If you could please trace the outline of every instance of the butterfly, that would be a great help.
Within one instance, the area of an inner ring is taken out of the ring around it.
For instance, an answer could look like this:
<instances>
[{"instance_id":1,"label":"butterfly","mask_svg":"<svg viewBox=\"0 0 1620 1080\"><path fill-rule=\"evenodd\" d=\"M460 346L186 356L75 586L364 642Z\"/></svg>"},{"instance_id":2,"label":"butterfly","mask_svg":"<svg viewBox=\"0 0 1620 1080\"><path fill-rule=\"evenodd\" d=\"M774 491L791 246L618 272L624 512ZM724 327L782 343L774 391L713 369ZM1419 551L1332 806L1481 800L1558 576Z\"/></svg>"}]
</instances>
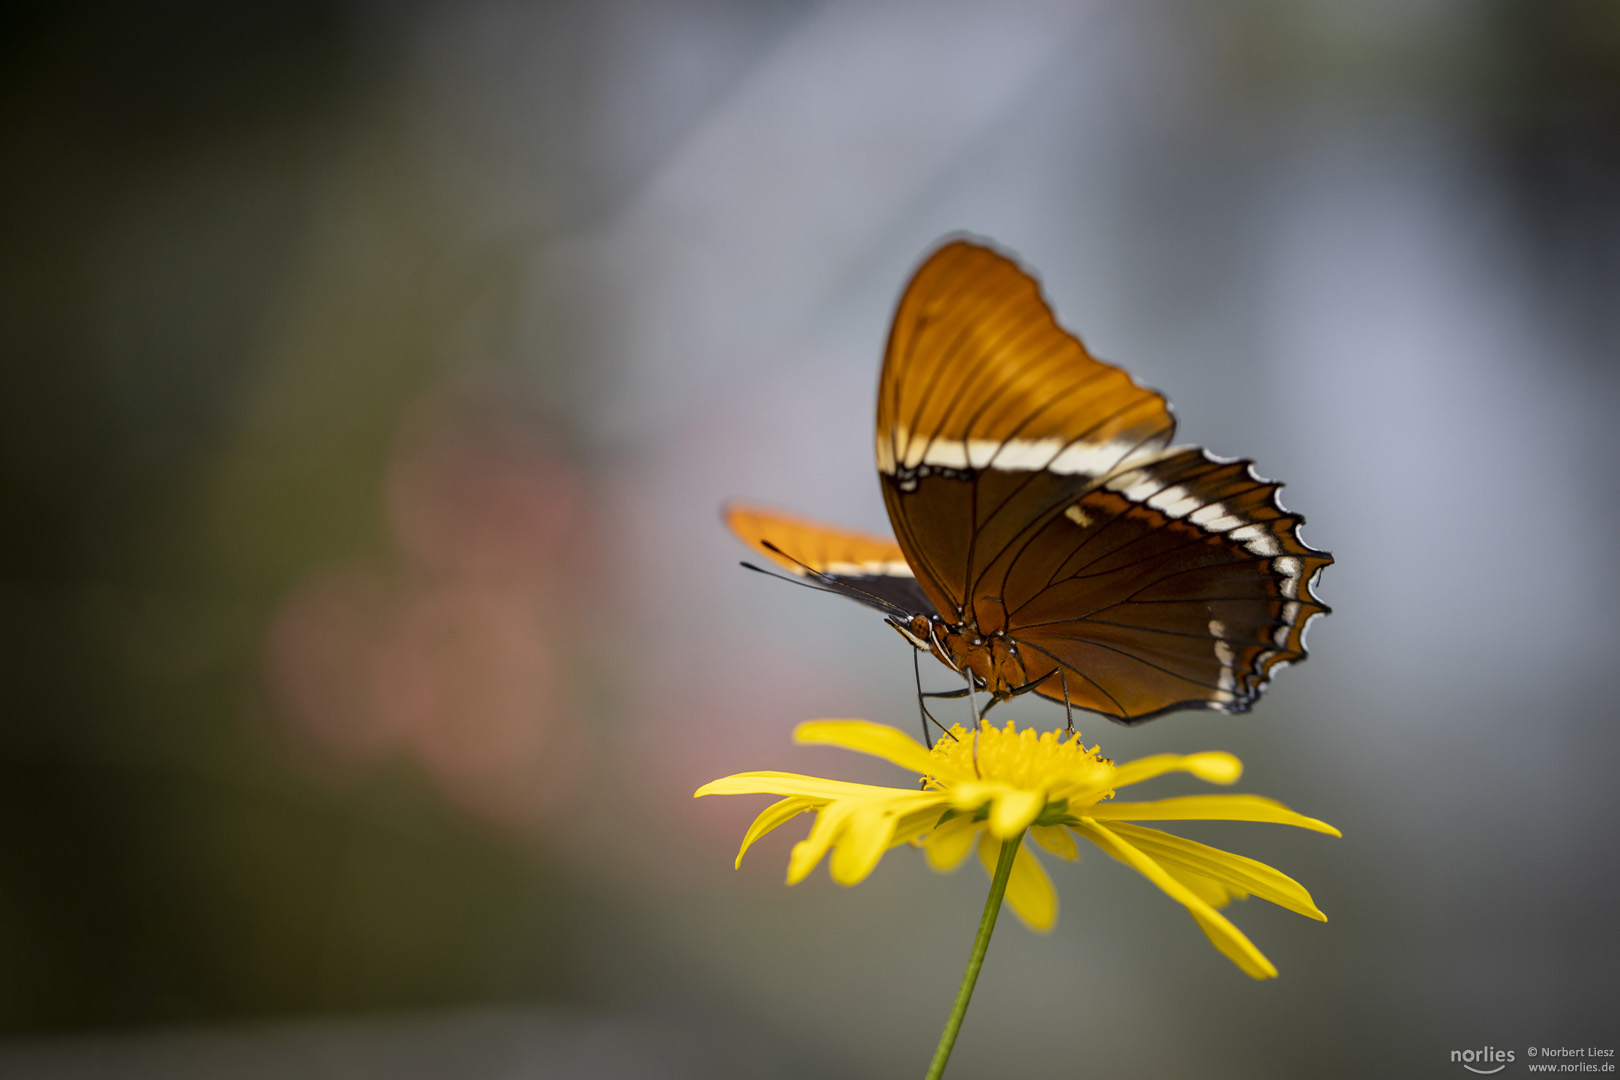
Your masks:
<instances>
[{"instance_id":1,"label":"butterfly","mask_svg":"<svg viewBox=\"0 0 1620 1080\"><path fill-rule=\"evenodd\" d=\"M1257 476L1250 461L1221 459L1200 448L1171 446L1175 422L1165 396L1139 385L1123 369L1098 360L1057 321L1035 278L1006 256L978 243L955 239L932 254L915 273L899 302L885 352L877 397L876 462L894 539L847 530L751 505L729 504L724 517L734 534L790 574L875 607L920 652L929 652L967 681L952 697L986 692L991 704L1028 692L1131 725L1180 708L1246 713L1276 670L1305 658L1306 624L1329 610L1313 589L1332 557L1305 544L1297 533L1304 519L1282 508L1277 484Z\"/></svg>"}]
</instances>

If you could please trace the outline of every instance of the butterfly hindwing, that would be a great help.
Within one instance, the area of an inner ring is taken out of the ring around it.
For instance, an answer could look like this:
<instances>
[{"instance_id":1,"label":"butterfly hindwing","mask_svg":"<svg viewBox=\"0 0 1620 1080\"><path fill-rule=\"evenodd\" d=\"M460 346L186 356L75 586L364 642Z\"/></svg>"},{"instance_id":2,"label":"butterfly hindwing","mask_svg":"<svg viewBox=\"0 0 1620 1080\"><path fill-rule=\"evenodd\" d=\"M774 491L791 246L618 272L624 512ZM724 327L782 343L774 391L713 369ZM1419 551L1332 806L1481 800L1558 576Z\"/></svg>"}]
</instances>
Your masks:
<instances>
[{"instance_id":1,"label":"butterfly hindwing","mask_svg":"<svg viewBox=\"0 0 1620 1080\"><path fill-rule=\"evenodd\" d=\"M1131 723L1178 707L1246 712L1278 666L1304 659L1304 630L1311 617L1329 610L1312 592L1312 581L1332 558L1305 545L1296 532L1303 519L1280 508L1275 497L1278 485L1256 477L1247 461L1223 462L1198 449L1183 449L1133 464L1103 481L1019 547L1003 554L981 585L1003 599L1005 633L1022 647L1031 680L1062 667L1064 676L1041 683L1039 693L1060 700L1065 681L1072 701Z\"/></svg>"}]
</instances>

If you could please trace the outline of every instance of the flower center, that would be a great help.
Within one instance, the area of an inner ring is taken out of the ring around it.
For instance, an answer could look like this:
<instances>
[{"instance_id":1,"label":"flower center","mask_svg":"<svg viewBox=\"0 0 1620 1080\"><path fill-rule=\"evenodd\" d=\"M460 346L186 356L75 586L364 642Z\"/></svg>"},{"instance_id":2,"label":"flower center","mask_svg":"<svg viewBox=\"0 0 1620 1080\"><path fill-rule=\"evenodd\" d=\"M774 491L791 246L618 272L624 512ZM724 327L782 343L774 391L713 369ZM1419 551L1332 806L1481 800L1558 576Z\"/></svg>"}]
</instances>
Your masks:
<instances>
[{"instance_id":1,"label":"flower center","mask_svg":"<svg viewBox=\"0 0 1620 1080\"><path fill-rule=\"evenodd\" d=\"M936 740L930 755L941 763L943 772L972 774L986 781L999 781L1021 789L1045 791L1055 797L1082 798L1089 793L1100 797L1110 788L1115 769L1111 761L1102 757L1099 746L1086 747L1077 731L1071 735L1058 731L1037 734L1033 729L1017 730L1010 720L1003 729L987 725L979 730L976 746L973 733L957 725Z\"/></svg>"}]
</instances>

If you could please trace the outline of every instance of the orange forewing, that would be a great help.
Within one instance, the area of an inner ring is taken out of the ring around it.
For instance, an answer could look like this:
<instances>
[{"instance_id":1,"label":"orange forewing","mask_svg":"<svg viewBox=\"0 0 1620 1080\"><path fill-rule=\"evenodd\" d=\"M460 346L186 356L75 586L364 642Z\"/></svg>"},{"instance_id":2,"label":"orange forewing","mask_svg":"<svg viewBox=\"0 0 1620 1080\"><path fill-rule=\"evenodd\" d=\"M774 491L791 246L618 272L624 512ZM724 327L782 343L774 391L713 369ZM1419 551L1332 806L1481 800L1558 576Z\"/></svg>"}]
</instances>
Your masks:
<instances>
[{"instance_id":1,"label":"orange forewing","mask_svg":"<svg viewBox=\"0 0 1620 1080\"><path fill-rule=\"evenodd\" d=\"M829 574L882 574L911 576L911 570L897 544L892 540L746 504L728 504L723 513L725 523L739 539L783 569L802 576L807 569Z\"/></svg>"},{"instance_id":2,"label":"orange forewing","mask_svg":"<svg viewBox=\"0 0 1620 1080\"><path fill-rule=\"evenodd\" d=\"M919 268L899 302L879 382L876 431L879 471L918 466L932 453L947 463L954 452L947 444L964 445L975 467L995 466L994 449L1011 439L1046 447L1054 459L1064 451L1096 449L1101 456L1090 474L1100 475L1129 455L1168 446L1175 424L1163 395L1135 383L1124 370L1093 358L1081 342L1058 324L1036 281L1015 262L985 247L959 240L944 245Z\"/></svg>"}]
</instances>

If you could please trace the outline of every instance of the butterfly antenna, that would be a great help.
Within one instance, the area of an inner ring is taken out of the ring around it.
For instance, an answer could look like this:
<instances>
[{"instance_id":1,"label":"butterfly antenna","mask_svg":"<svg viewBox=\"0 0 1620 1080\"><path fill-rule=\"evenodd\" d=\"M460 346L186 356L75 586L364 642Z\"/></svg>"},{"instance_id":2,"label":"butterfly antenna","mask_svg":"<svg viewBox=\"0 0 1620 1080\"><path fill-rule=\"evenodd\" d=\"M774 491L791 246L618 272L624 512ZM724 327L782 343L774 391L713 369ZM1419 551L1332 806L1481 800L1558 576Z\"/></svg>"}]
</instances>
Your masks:
<instances>
[{"instance_id":1,"label":"butterfly antenna","mask_svg":"<svg viewBox=\"0 0 1620 1080\"><path fill-rule=\"evenodd\" d=\"M834 590L807 581L800 577L786 574L769 568L763 567L742 559L739 563L742 568L793 584L811 588L817 591L830 592Z\"/></svg>"},{"instance_id":2,"label":"butterfly antenna","mask_svg":"<svg viewBox=\"0 0 1620 1080\"><path fill-rule=\"evenodd\" d=\"M841 581L802 562L767 540L761 539L760 544L771 552L792 562L812 578L832 587L824 590L842 594L859 596L883 610L909 619L913 613L902 608L884 598Z\"/></svg>"},{"instance_id":3,"label":"butterfly antenna","mask_svg":"<svg viewBox=\"0 0 1620 1080\"><path fill-rule=\"evenodd\" d=\"M792 576L767 569L742 560L739 565L746 569L792 584L825 593L838 594L838 590L810 582L796 576Z\"/></svg>"},{"instance_id":4,"label":"butterfly antenna","mask_svg":"<svg viewBox=\"0 0 1620 1080\"><path fill-rule=\"evenodd\" d=\"M835 584L831 586L821 585L820 580L815 583L761 567L755 567L752 562L738 562L739 567L782 581L786 581L787 585L795 585L810 589L816 593L830 593L834 596L848 596L852 593L859 593L863 596L871 596L867 593L860 593L860 589L852 589L833 578L827 578ZM910 619L910 612L899 607L889 604L894 613ZM884 597L872 596L872 604L886 604Z\"/></svg>"}]
</instances>

